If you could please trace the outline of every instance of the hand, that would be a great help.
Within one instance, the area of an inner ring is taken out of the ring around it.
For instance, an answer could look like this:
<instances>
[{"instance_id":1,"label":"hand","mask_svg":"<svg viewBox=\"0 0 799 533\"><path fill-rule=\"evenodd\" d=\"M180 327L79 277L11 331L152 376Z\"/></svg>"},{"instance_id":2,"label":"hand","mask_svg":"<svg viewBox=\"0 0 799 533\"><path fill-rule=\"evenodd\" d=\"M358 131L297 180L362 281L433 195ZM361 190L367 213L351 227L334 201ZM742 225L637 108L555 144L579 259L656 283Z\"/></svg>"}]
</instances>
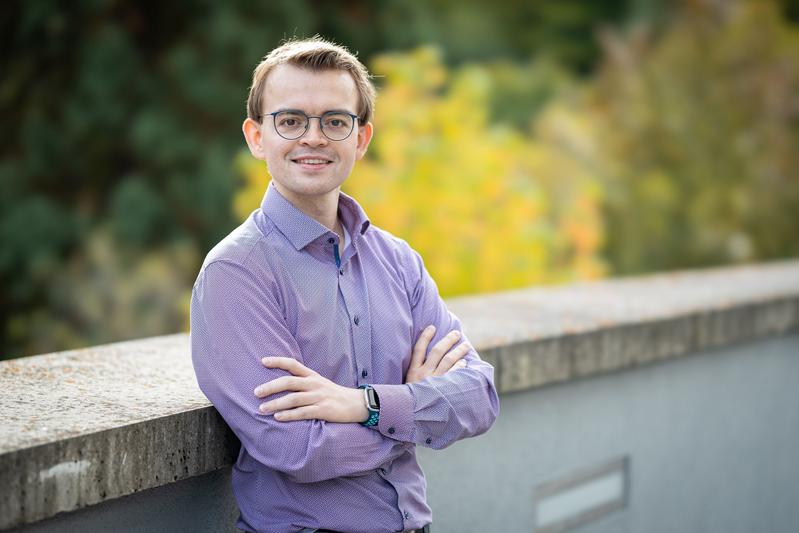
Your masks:
<instances>
[{"instance_id":1,"label":"hand","mask_svg":"<svg viewBox=\"0 0 799 533\"><path fill-rule=\"evenodd\" d=\"M343 423L362 422L368 419L369 414L364 401L363 391L338 385L303 365L298 361L289 357L264 357L261 362L265 367L282 369L293 374L274 379L257 387L254 392L257 397L261 398L285 391L295 391L282 397L261 404L259 411L264 414L273 413L276 421L287 421L310 419L316 419Z\"/></svg>"},{"instance_id":2,"label":"hand","mask_svg":"<svg viewBox=\"0 0 799 533\"><path fill-rule=\"evenodd\" d=\"M467 362L461 359L467 354L471 347L468 342L463 342L454 348L452 348L462 336L456 329L450 332L435 344L425 358L427 348L435 333L435 327L430 324L420 335L414 347L411 362L406 375L405 383L414 383L422 380L430 376L440 376L449 371L467 367Z\"/></svg>"}]
</instances>

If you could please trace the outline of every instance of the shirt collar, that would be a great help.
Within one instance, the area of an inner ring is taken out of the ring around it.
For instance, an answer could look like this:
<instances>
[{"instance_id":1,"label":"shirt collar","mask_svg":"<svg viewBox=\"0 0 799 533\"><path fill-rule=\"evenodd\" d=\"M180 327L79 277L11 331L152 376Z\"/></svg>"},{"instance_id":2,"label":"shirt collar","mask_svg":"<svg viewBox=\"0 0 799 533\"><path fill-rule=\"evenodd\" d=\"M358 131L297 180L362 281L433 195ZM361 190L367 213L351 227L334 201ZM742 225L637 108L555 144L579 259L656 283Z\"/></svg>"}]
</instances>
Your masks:
<instances>
[{"instance_id":1,"label":"shirt collar","mask_svg":"<svg viewBox=\"0 0 799 533\"><path fill-rule=\"evenodd\" d=\"M301 250L310 243L331 230L320 223L297 208L282 195L278 191L273 182L270 182L261 204L261 209L297 250ZM370 226L370 222L361 206L351 197L339 191L339 203L338 210L340 218L354 240L358 236L363 235Z\"/></svg>"}]
</instances>

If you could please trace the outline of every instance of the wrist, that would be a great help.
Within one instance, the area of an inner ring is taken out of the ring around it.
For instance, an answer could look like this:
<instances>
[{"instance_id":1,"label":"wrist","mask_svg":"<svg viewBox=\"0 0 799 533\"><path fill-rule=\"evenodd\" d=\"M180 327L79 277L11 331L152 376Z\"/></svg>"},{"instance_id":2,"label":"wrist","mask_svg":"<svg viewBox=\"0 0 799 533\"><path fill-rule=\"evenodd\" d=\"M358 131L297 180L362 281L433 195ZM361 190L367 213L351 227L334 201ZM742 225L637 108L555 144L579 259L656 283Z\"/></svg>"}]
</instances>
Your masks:
<instances>
[{"instance_id":1,"label":"wrist","mask_svg":"<svg viewBox=\"0 0 799 533\"><path fill-rule=\"evenodd\" d=\"M364 423L369 417L369 412L366 406L362 389L349 389L352 417L352 421L358 423Z\"/></svg>"}]
</instances>

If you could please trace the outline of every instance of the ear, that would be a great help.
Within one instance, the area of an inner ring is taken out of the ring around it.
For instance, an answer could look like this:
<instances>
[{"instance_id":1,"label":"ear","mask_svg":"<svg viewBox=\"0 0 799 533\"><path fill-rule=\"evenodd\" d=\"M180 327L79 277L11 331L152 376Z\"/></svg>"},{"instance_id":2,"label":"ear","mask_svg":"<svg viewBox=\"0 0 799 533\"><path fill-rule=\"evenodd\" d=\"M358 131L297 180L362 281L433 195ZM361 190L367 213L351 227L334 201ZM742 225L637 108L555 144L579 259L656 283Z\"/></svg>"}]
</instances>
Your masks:
<instances>
[{"instance_id":1,"label":"ear","mask_svg":"<svg viewBox=\"0 0 799 533\"><path fill-rule=\"evenodd\" d=\"M370 121L358 128L356 155L356 160L360 160L365 155L373 134L373 125Z\"/></svg>"},{"instance_id":2,"label":"ear","mask_svg":"<svg viewBox=\"0 0 799 533\"><path fill-rule=\"evenodd\" d=\"M265 154L261 144L262 140L261 124L250 118L248 118L243 122L242 129L246 142L251 153L254 157L261 160L265 160Z\"/></svg>"}]
</instances>

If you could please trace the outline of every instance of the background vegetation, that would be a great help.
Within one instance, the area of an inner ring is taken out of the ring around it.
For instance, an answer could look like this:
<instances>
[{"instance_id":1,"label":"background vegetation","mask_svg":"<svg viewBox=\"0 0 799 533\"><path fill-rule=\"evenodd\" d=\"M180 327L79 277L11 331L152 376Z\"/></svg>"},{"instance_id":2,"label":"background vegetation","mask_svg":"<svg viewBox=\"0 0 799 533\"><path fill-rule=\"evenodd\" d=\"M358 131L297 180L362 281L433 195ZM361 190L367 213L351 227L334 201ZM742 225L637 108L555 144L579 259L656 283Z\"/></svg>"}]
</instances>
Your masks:
<instances>
[{"instance_id":1,"label":"background vegetation","mask_svg":"<svg viewBox=\"0 0 799 533\"><path fill-rule=\"evenodd\" d=\"M116 0L48 1L4 2L0 8L0 289L0 357L13 357L186 329L189 291L204 254L257 206L268 179L264 167L244 153L240 129L252 67L284 37L321 34L356 50L378 78L379 90L374 145L344 189L362 202L373 221L408 240L422 254L445 295L642 272L796 256L799 251L799 5L791 1L510 1L488 5L475 1L222 2L188 1L149 3Z\"/></svg>"}]
</instances>

